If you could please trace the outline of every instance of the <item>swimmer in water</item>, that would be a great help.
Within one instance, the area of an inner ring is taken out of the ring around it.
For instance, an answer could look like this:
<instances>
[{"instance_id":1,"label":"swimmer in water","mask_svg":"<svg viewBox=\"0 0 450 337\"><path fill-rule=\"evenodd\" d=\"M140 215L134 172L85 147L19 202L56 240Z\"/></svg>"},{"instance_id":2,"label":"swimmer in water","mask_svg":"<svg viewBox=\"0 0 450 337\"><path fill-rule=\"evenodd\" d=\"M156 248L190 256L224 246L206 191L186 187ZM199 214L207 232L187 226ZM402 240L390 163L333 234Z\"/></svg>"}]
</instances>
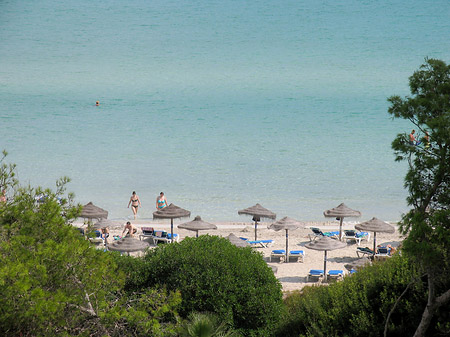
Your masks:
<instances>
[{"instance_id":1,"label":"swimmer in water","mask_svg":"<svg viewBox=\"0 0 450 337\"><path fill-rule=\"evenodd\" d=\"M96 106L99 106L99 101L96 101Z\"/></svg>"}]
</instances>

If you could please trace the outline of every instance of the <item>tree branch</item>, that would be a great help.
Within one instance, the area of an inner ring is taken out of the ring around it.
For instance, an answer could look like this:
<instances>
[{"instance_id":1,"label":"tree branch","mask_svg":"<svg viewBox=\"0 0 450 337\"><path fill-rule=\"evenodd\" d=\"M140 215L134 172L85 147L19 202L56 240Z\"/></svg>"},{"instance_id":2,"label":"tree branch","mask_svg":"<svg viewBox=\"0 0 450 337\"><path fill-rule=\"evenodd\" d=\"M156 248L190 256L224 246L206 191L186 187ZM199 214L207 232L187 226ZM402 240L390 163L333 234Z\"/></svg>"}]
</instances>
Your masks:
<instances>
[{"instance_id":1,"label":"tree branch","mask_svg":"<svg viewBox=\"0 0 450 337\"><path fill-rule=\"evenodd\" d=\"M440 296L436 298L436 304L439 306L445 305L446 303L450 301L450 289L447 290L447 291Z\"/></svg>"},{"instance_id":2,"label":"tree branch","mask_svg":"<svg viewBox=\"0 0 450 337\"><path fill-rule=\"evenodd\" d=\"M426 337L426 332L437 309L446 304L450 299L450 289L449 289L441 295L439 297L435 297L435 290L434 283L432 280L432 276L428 273L428 281L429 287L428 302L422 315L421 321L415 332L414 337Z\"/></svg>"},{"instance_id":3,"label":"tree branch","mask_svg":"<svg viewBox=\"0 0 450 337\"><path fill-rule=\"evenodd\" d=\"M390 318L397 306L401 299L406 293L413 284L417 282L420 278L426 275L427 274L425 274L418 278L414 278L407 286L402 293L397 299L387 316L384 329L384 337L388 336L387 335L388 323L389 325Z\"/></svg>"}]
</instances>

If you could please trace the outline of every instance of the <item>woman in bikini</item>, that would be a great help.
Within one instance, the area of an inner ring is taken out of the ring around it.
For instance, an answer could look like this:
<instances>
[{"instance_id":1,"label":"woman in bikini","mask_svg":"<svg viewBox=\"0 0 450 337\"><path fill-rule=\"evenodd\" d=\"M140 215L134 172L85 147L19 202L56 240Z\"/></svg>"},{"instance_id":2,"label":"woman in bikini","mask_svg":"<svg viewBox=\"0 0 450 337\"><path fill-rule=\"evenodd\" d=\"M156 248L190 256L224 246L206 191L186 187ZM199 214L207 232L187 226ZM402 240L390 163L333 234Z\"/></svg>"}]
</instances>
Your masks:
<instances>
[{"instance_id":1,"label":"woman in bikini","mask_svg":"<svg viewBox=\"0 0 450 337\"><path fill-rule=\"evenodd\" d=\"M141 203L139 198L135 191L133 191L128 204L128 208L129 208L131 203L133 213L134 215L134 219L136 219L137 211L139 206L141 206Z\"/></svg>"},{"instance_id":2,"label":"woman in bikini","mask_svg":"<svg viewBox=\"0 0 450 337\"><path fill-rule=\"evenodd\" d=\"M156 203L156 208L157 210L162 209L168 206L167 199L165 197L163 192L162 191L158 197L157 196Z\"/></svg>"}]
</instances>

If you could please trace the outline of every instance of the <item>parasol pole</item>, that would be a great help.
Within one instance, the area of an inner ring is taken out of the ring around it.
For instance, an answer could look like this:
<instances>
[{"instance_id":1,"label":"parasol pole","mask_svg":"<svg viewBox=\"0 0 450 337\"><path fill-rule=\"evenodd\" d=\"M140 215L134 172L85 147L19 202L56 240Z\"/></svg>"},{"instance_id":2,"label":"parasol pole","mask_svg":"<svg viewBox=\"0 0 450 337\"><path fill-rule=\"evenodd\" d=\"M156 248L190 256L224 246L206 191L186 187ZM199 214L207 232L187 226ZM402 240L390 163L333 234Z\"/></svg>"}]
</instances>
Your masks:
<instances>
[{"instance_id":1,"label":"parasol pole","mask_svg":"<svg viewBox=\"0 0 450 337\"><path fill-rule=\"evenodd\" d=\"M288 257L288 229L286 229L286 258L285 262L289 262Z\"/></svg>"},{"instance_id":2,"label":"parasol pole","mask_svg":"<svg viewBox=\"0 0 450 337\"><path fill-rule=\"evenodd\" d=\"M376 252L376 232L374 232L374 243L373 252L373 256L375 256Z\"/></svg>"}]
</instances>

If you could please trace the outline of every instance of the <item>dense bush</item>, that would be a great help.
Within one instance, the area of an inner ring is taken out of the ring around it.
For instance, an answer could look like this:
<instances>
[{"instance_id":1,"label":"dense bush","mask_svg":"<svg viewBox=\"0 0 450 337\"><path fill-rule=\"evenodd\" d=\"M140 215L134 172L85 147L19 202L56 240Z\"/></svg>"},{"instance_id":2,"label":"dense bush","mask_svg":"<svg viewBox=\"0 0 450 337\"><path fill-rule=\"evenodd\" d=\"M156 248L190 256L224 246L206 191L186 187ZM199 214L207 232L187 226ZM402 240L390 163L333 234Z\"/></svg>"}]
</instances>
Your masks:
<instances>
[{"instance_id":1,"label":"dense bush","mask_svg":"<svg viewBox=\"0 0 450 337\"><path fill-rule=\"evenodd\" d=\"M92 246L70 223L79 213L82 207L73 203L73 195L64 193L68 178L58 179L56 192L46 189L19 186L19 182L14 177L15 165L8 165L3 162L7 152L3 152L3 157L0 156L0 186L8 192L8 200L0 202L0 294L0 336L177 336L178 322L177 307L181 301L179 292L168 292L161 288L142 291L124 291L125 274L117 268L115 253L106 253Z\"/></svg>"},{"instance_id":2,"label":"dense bush","mask_svg":"<svg viewBox=\"0 0 450 337\"><path fill-rule=\"evenodd\" d=\"M182 242L163 246L151 251L141 260L134 260L126 259L122 260L123 269L128 275L126 287L130 289L143 289L156 286L165 287L169 290L177 290L181 292L182 300L180 314L186 318L190 312L209 312L217 314L221 320L231 323L234 328L249 336L267 336L280 317L283 305L282 298L281 285L275 277L272 271L263 260L260 254L249 248L239 248L231 244L227 239L214 236L203 235L198 238L186 238Z\"/></svg>"},{"instance_id":3,"label":"dense bush","mask_svg":"<svg viewBox=\"0 0 450 337\"><path fill-rule=\"evenodd\" d=\"M179 318L177 314L177 308L182 299L178 292L167 292L166 289L159 288L157 289L147 289L142 292L138 292L134 291L125 293L115 294L112 301L107 302L108 307L101 314L101 323L105 328L105 332L100 336L132 336L173 337L178 336L179 324ZM97 328L94 332L99 332Z\"/></svg>"},{"instance_id":4,"label":"dense bush","mask_svg":"<svg viewBox=\"0 0 450 337\"><path fill-rule=\"evenodd\" d=\"M288 313L276 335L281 336L383 336L386 319L398 298L411 282L412 278L418 281L412 283L391 315L388 327L388 336L412 336L419 322L426 300L426 288L415 269L405 257L395 256L388 260L363 269L341 282L325 287L307 287L301 292L294 292L284 300L288 309ZM442 309L434 323L435 329L429 331L429 336L440 335L436 330L441 325L441 333L445 330L444 325L448 319L448 307Z\"/></svg>"},{"instance_id":5,"label":"dense bush","mask_svg":"<svg viewBox=\"0 0 450 337\"><path fill-rule=\"evenodd\" d=\"M147 289L141 292L125 292L123 288L125 276L117 267L114 253L106 253L93 247L68 223L68 219L61 214L76 213L77 209L70 206L66 207L49 191L45 191L49 198L40 204L35 201L36 194L40 195L40 190L19 189L13 200L5 204L0 204L0 302L0 335L5 336L148 336L176 336L178 318L176 308L182 300L178 292L167 292L162 289Z\"/></svg>"}]
</instances>

